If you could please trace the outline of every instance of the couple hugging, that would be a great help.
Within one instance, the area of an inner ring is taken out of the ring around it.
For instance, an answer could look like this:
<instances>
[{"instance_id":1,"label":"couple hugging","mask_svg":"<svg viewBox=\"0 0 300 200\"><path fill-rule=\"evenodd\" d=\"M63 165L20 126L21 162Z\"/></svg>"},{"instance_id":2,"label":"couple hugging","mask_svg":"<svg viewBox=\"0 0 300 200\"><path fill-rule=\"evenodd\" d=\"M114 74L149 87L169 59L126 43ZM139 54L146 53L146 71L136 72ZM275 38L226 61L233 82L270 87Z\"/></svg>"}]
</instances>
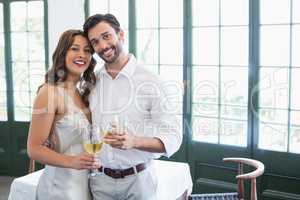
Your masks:
<instances>
[{"instance_id":1,"label":"couple hugging","mask_svg":"<svg viewBox=\"0 0 300 200\"><path fill-rule=\"evenodd\" d=\"M83 25L83 30L67 30L61 36L52 57L54 63L45 76L45 82L39 89L34 104L28 139L28 153L31 158L45 165L45 169L38 183L36 199L41 200L156 200L156 192L157 182L151 161L162 156L170 156L178 150L181 144L182 136L166 90L162 85L161 78L138 65L134 55L126 53L123 48L125 35L117 19L111 14L97 14L88 18ZM104 126L110 124L116 114L121 121L127 120L126 127L122 130L116 122L112 128L103 138L104 144L100 153L95 155L84 152L82 135L91 130L85 127ZM93 53L98 54L105 62L100 71L95 74L94 69L96 62L93 57ZM97 175L89 176L90 171L98 171Z\"/></svg>"}]
</instances>

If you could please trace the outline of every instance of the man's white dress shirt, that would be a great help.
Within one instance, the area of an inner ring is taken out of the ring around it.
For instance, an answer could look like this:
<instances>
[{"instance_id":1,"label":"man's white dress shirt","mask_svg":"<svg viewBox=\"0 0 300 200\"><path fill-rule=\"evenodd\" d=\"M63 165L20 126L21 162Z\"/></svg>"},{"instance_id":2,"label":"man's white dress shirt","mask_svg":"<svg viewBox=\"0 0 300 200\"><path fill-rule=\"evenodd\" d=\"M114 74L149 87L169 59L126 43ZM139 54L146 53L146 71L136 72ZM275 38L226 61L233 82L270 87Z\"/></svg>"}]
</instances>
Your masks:
<instances>
[{"instance_id":1,"label":"man's white dress shirt","mask_svg":"<svg viewBox=\"0 0 300 200\"><path fill-rule=\"evenodd\" d=\"M130 58L128 62L114 79L108 74L104 65L96 75L97 82L89 97L92 116L92 123L101 127L102 129L107 130L117 115L120 127L125 127L129 134L133 134L138 136L159 138L163 143L166 150L166 154L153 153L135 149L123 150L117 149L105 144L102 149L99 156L101 164L105 167L116 169L123 169L131 167L140 163L146 163L163 155L168 157L175 153L180 147L182 140L182 133L179 129L181 122L176 119L176 109L173 108L168 96L167 82L160 80L159 76L149 71L138 65L134 56L130 54Z\"/></svg>"}]
</instances>

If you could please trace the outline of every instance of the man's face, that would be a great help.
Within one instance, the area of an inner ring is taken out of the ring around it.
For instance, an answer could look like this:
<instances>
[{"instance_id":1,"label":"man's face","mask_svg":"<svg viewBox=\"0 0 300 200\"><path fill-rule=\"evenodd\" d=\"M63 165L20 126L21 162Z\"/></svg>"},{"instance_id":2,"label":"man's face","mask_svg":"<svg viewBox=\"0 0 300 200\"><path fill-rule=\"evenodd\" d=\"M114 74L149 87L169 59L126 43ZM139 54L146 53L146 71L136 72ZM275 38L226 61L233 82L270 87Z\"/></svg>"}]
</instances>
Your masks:
<instances>
[{"instance_id":1,"label":"man's face","mask_svg":"<svg viewBox=\"0 0 300 200\"><path fill-rule=\"evenodd\" d=\"M116 62L119 56L123 49L124 33L122 30L118 33L116 33L114 29L108 23L104 22L99 22L96 26L89 30L88 35L88 37L96 53L108 64Z\"/></svg>"}]
</instances>

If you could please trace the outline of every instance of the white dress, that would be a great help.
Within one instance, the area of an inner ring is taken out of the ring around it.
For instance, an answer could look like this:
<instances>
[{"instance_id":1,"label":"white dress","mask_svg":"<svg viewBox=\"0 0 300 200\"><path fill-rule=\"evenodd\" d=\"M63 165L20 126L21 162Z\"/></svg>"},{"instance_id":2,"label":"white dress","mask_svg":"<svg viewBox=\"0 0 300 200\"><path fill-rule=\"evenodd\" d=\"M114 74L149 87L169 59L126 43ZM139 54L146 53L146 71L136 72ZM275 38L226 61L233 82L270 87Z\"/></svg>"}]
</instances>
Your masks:
<instances>
[{"instance_id":1,"label":"white dress","mask_svg":"<svg viewBox=\"0 0 300 200\"><path fill-rule=\"evenodd\" d=\"M37 200L91 200L91 196L88 184L88 170L80 170L56 167L48 165L46 165L44 171L39 180L36 193ZM89 122L82 110L77 107L64 88L58 88L58 94L63 96L65 100L65 104L67 107L67 113L60 119L56 120L53 124L51 134L50 143L52 144L52 148L57 152L68 155L77 155L84 152L82 141L82 131L89 131Z\"/></svg>"}]
</instances>

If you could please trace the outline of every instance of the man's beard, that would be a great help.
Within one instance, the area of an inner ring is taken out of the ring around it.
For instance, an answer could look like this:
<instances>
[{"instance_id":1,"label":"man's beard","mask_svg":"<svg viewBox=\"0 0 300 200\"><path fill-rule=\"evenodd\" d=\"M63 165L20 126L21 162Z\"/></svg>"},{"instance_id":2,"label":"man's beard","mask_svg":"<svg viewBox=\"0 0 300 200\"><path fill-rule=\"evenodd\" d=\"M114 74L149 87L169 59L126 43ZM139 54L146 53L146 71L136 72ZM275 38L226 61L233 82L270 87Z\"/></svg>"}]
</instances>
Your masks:
<instances>
[{"instance_id":1,"label":"man's beard","mask_svg":"<svg viewBox=\"0 0 300 200\"><path fill-rule=\"evenodd\" d=\"M104 50L100 53L98 55L108 64L110 64L116 62L116 61L118 58L122 50L122 45L119 43L115 44L117 45L111 45L110 48L112 49L113 53L112 57L109 59L108 59L103 55L104 53L102 52L106 50Z\"/></svg>"}]
</instances>

